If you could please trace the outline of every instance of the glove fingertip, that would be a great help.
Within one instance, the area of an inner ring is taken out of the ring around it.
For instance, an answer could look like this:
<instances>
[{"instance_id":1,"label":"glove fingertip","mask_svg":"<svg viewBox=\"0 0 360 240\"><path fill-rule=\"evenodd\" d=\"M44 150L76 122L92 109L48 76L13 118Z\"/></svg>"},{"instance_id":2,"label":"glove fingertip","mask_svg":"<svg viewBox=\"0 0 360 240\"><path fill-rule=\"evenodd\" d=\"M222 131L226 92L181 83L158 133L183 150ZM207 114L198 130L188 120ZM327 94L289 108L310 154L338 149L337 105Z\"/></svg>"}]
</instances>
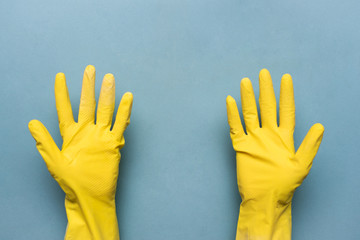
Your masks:
<instances>
[{"instance_id":1,"label":"glove fingertip","mask_svg":"<svg viewBox=\"0 0 360 240\"><path fill-rule=\"evenodd\" d=\"M123 98L126 98L132 101L133 99L133 94L130 92L126 92L125 94L124 92Z\"/></svg>"},{"instance_id":2,"label":"glove fingertip","mask_svg":"<svg viewBox=\"0 0 360 240\"><path fill-rule=\"evenodd\" d=\"M35 132L36 131L38 127L41 123L39 120L34 119L32 120L28 123L28 127L31 133Z\"/></svg>"},{"instance_id":3,"label":"glove fingertip","mask_svg":"<svg viewBox=\"0 0 360 240\"><path fill-rule=\"evenodd\" d=\"M324 130L325 130L324 126L320 123L317 123L313 125L312 128L317 131L323 134Z\"/></svg>"},{"instance_id":4,"label":"glove fingertip","mask_svg":"<svg viewBox=\"0 0 360 240\"><path fill-rule=\"evenodd\" d=\"M234 98L232 96L228 95L226 99L226 102L229 103L235 102Z\"/></svg>"}]
</instances>

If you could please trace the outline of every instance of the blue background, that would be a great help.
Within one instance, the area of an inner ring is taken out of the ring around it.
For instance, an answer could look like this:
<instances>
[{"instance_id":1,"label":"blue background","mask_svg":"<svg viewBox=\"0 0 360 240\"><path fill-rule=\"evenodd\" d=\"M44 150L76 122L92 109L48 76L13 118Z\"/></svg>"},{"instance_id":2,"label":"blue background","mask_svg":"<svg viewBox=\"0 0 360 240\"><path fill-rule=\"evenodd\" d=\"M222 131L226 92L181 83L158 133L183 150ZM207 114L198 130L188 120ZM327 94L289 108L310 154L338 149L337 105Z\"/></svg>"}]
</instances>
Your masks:
<instances>
[{"instance_id":1,"label":"blue background","mask_svg":"<svg viewBox=\"0 0 360 240\"><path fill-rule=\"evenodd\" d=\"M359 146L360 30L360 1L310 0L301 1L201 0L170 1L162 0L92 1L14 1L0 2L0 116L1 135L0 140L0 239L63 239L67 222L64 206L64 193L50 175L27 128L27 123L35 118L43 122L59 146L62 142L59 132L53 91L55 74L63 71L66 75L74 112L77 117L83 70L87 64L93 64L97 70L96 92L98 96L103 75L110 72L115 74L117 89L117 104L123 92L130 91L135 95L131 123L125 134L126 144L122 151L117 194L117 210L122 240L174 239L209 240L235 239L235 235L240 199L237 188L235 168L235 154L232 148L226 116L225 98L229 94L240 100L240 80L244 77L251 78L258 97L258 74L261 68L269 68L278 98L281 75L287 72L293 75L297 110L295 138L297 148L312 124L319 122L325 126L324 138L310 174L295 194L293 205L293 240L360 239L360 175Z\"/></svg>"}]
</instances>

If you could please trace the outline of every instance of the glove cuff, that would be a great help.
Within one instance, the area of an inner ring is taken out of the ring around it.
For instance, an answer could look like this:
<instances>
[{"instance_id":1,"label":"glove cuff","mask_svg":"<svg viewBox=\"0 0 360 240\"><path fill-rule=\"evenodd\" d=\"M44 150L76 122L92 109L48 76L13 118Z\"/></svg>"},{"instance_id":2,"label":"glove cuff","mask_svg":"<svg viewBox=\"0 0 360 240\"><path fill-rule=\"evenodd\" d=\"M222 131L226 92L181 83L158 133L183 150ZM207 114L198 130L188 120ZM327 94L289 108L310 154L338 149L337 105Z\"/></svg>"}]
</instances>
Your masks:
<instances>
[{"instance_id":1,"label":"glove cuff","mask_svg":"<svg viewBox=\"0 0 360 240\"><path fill-rule=\"evenodd\" d=\"M65 205L68 221L68 226L66 231L65 240L86 239L90 239L95 240L99 239L119 240L119 234L117 218L116 213L115 200L109 202L105 202L100 200L87 197L84 198L78 197L76 202L65 199Z\"/></svg>"},{"instance_id":2,"label":"glove cuff","mask_svg":"<svg viewBox=\"0 0 360 240\"><path fill-rule=\"evenodd\" d=\"M246 240L250 239L259 240L291 240L291 205L292 193L288 201L283 201L277 197L277 194L270 194L264 195L260 198L246 198L241 202L237 231L236 240Z\"/></svg>"}]
</instances>

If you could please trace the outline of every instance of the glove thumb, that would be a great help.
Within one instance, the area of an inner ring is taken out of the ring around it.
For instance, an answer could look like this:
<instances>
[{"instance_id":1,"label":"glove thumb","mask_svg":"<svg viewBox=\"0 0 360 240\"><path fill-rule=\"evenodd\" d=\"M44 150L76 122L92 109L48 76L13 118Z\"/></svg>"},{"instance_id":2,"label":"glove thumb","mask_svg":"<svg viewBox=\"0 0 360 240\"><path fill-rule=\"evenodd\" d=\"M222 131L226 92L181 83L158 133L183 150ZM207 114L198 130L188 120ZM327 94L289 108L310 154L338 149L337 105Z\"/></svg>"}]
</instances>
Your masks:
<instances>
[{"instance_id":1,"label":"glove thumb","mask_svg":"<svg viewBox=\"0 0 360 240\"><path fill-rule=\"evenodd\" d=\"M43 158L49 170L50 170L51 165L53 165L54 161L59 158L60 154L61 154L59 149L55 143L53 139L45 127L40 121L36 120L31 120L28 125L30 131L32 135L36 142L36 146L39 152Z\"/></svg>"},{"instance_id":2,"label":"glove thumb","mask_svg":"<svg viewBox=\"0 0 360 240\"><path fill-rule=\"evenodd\" d=\"M310 129L300 146L296 153L295 157L304 164L308 171L309 171L312 165L313 160L318 150L321 143L324 131L324 126L319 123L315 123Z\"/></svg>"}]
</instances>

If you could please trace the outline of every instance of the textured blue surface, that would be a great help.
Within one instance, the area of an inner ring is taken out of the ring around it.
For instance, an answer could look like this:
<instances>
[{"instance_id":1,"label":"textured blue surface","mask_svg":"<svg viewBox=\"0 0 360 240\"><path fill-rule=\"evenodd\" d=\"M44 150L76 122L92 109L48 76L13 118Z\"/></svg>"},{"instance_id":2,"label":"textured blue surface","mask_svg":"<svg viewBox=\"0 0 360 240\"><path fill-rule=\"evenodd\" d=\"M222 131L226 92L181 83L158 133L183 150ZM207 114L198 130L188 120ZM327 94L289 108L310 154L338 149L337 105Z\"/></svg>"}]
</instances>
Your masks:
<instances>
[{"instance_id":1,"label":"textured blue surface","mask_svg":"<svg viewBox=\"0 0 360 240\"><path fill-rule=\"evenodd\" d=\"M297 110L295 138L297 147L312 124L320 121L325 127L324 139L309 176L295 194L293 205L293 240L360 239L360 199L359 122L360 58L359 1L311 1L279 1L223 0L213 1L185 0L167 1L163 0L93 1L13 1L0 2L0 70L1 76L0 99L0 124L1 128L0 149L0 239L63 239L67 221L64 209L64 194L50 175L36 148L27 126L28 121L35 118L43 122L59 145L61 140L58 128L53 89L55 73L62 71L66 74L73 110L77 115L83 70L87 64L93 64L97 70L96 92L98 97L102 76L109 71L115 74L117 88L117 103L125 91L134 92L134 103L131 124L126 132L126 146L122 151L117 196L117 210L122 240L213 240L234 239L240 201L236 185L235 154L232 149L226 117L225 98L229 94L240 100L239 86L242 77L251 77L258 97L258 73L261 68L268 68L272 74L276 93L278 97L281 74L288 72L293 75Z\"/></svg>"}]
</instances>

